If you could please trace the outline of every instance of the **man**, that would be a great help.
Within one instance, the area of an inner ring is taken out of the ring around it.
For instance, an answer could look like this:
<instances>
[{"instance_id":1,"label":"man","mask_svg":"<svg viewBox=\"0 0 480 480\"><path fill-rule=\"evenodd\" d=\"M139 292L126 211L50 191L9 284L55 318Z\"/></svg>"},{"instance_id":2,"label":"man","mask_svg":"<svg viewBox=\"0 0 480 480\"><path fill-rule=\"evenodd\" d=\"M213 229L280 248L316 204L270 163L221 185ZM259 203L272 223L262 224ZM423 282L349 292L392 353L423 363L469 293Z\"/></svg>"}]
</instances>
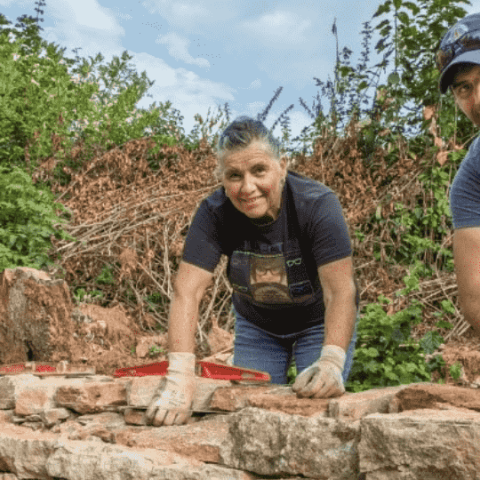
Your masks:
<instances>
[{"instance_id":1,"label":"man","mask_svg":"<svg viewBox=\"0 0 480 480\"><path fill-rule=\"evenodd\" d=\"M453 219L454 231L453 247L455 268L458 284L460 306L466 320L473 328L476 334L480 337L480 141L478 136L472 144L455 177L450 190L450 205ZM437 53L437 65L441 73L439 87L442 94L451 91L459 108L476 126L480 126L480 13L466 16L452 27L443 38Z\"/></svg>"}]
</instances>

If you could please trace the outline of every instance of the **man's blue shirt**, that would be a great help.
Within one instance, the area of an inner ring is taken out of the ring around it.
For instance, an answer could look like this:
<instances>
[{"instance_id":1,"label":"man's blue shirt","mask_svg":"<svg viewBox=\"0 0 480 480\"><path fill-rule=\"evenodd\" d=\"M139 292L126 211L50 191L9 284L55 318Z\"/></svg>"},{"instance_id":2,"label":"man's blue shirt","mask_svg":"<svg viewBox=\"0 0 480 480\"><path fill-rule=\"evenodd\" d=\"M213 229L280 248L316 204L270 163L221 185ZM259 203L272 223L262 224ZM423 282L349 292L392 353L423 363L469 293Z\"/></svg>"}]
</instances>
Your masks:
<instances>
[{"instance_id":1,"label":"man's blue shirt","mask_svg":"<svg viewBox=\"0 0 480 480\"><path fill-rule=\"evenodd\" d=\"M480 137L477 137L470 147L458 170L451 187L449 197L454 229L469 227L480 227Z\"/></svg>"}]
</instances>

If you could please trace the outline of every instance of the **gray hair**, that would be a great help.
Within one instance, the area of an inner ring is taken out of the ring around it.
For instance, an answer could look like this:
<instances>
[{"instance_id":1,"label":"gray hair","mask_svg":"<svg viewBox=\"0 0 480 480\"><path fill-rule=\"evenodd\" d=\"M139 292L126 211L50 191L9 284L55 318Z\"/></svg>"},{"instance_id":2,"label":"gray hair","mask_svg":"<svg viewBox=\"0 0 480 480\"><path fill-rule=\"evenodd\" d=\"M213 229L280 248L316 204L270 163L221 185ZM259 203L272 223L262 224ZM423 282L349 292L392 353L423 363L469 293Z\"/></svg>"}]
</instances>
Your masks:
<instances>
[{"instance_id":1,"label":"gray hair","mask_svg":"<svg viewBox=\"0 0 480 480\"><path fill-rule=\"evenodd\" d=\"M216 152L218 163L215 174L218 179L222 178L225 166L225 159L231 154L248 148L252 143L256 142L260 143L270 155L271 158L279 163L281 159L280 144L267 129L262 122L247 116L241 116L233 120L222 133L216 145Z\"/></svg>"}]
</instances>

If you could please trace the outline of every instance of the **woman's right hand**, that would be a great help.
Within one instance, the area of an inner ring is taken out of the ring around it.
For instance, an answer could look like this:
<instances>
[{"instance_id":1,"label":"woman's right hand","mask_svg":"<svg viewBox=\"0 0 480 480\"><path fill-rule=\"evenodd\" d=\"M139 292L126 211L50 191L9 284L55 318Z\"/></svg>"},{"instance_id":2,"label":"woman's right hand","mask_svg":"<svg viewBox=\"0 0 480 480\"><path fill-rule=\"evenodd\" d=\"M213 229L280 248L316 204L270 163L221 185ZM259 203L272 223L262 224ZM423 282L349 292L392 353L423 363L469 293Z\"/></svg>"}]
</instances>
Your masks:
<instances>
[{"instance_id":1,"label":"woman's right hand","mask_svg":"<svg viewBox=\"0 0 480 480\"><path fill-rule=\"evenodd\" d=\"M196 385L195 376L195 355L190 353L174 352L168 354L169 362L168 374L162 380L159 390L148 407L146 414L147 425L160 426L181 425L185 423L192 414L191 408Z\"/></svg>"}]
</instances>

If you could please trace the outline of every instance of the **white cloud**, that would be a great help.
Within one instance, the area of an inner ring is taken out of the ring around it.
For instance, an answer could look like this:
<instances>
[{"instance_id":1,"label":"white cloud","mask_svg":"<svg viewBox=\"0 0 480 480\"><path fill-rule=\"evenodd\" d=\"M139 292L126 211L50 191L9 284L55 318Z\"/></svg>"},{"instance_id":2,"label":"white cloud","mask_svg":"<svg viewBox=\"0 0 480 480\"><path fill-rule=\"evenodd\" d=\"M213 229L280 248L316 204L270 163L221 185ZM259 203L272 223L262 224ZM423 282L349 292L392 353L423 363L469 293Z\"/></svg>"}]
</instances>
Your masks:
<instances>
[{"instance_id":1,"label":"white cloud","mask_svg":"<svg viewBox=\"0 0 480 480\"><path fill-rule=\"evenodd\" d=\"M237 16L237 11L238 5L233 4L236 2L225 2L225 0L186 0L182 1L174 0L146 0L141 4L147 9L150 14L157 14L164 18L173 27L182 29L190 34L200 33L204 34L215 33L215 26L223 24ZM211 26L210 31L206 30L206 26Z\"/></svg>"},{"instance_id":2,"label":"white cloud","mask_svg":"<svg viewBox=\"0 0 480 480\"><path fill-rule=\"evenodd\" d=\"M222 105L226 102L231 103L234 99L235 90L226 84L209 80L201 77L195 73L182 68L175 69L162 60L145 53L137 53L134 58L137 72L146 71L148 78L155 81L154 85L146 92L154 97L143 97L136 107L146 108L155 101L165 103L168 99L172 104L172 108L178 109L184 118L183 126L187 135L195 124L194 115L198 113L205 115L209 107L217 105ZM218 113L218 108L211 108L211 115L210 119Z\"/></svg>"},{"instance_id":3,"label":"white cloud","mask_svg":"<svg viewBox=\"0 0 480 480\"><path fill-rule=\"evenodd\" d=\"M260 79L257 79L251 83L249 87L251 89L259 89L261 87L262 83Z\"/></svg>"},{"instance_id":4,"label":"white cloud","mask_svg":"<svg viewBox=\"0 0 480 480\"><path fill-rule=\"evenodd\" d=\"M275 11L277 12L267 13L252 21L243 22L241 28L248 32L248 33L269 43L275 43L278 47L287 45L292 47L301 43L308 41L307 31L311 26L311 21L301 19L298 15L285 11Z\"/></svg>"},{"instance_id":5,"label":"white cloud","mask_svg":"<svg viewBox=\"0 0 480 480\"><path fill-rule=\"evenodd\" d=\"M210 63L206 59L200 58L194 58L189 54L188 49L190 42L187 38L181 36L175 33L169 33L158 38L155 43L167 45L168 53L178 61L182 61L188 64L196 65L202 68L209 67Z\"/></svg>"},{"instance_id":6,"label":"white cloud","mask_svg":"<svg viewBox=\"0 0 480 480\"><path fill-rule=\"evenodd\" d=\"M0 0L0 6L9 8L10 7L14 4L18 7L19 6L23 8L27 7L31 9L32 2L28 0Z\"/></svg>"},{"instance_id":7,"label":"white cloud","mask_svg":"<svg viewBox=\"0 0 480 480\"><path fill-rule=\"evenodd\" d=\"M111 34L121 34L125 32L118 24L111 10L100 5L97 0L82 0L81 2L69 0L54 0L49 3L49 14L62 22L68 23L68 26L72 25L79 29L84 28L96 30Z\"/></svg>"}]
</instances>

